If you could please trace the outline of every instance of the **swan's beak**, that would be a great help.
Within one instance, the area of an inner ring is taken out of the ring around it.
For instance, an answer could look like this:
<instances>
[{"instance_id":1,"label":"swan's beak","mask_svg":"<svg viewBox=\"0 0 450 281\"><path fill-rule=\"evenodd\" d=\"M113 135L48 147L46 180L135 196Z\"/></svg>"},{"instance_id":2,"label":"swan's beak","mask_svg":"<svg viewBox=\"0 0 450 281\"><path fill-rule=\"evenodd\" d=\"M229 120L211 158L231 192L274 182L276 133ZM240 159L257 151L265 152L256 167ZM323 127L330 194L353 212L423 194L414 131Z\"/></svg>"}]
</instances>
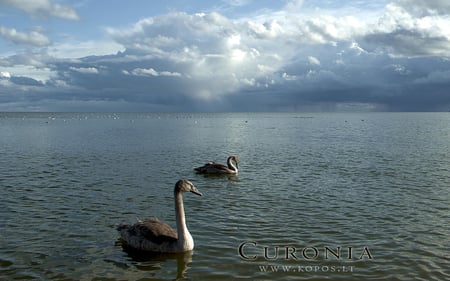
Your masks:
<instances>
[{"instance_id":1,"label":"swan's beak","mask_svg":"<svg viewBox=\"0 0 450 281\"><path fill-rule=\"evenodd\" d=\"M202 196L202 193L198 191L198 189L194 186L193 185L190 191L191 192L197 195Z\"/></svg>"}]
</instances>

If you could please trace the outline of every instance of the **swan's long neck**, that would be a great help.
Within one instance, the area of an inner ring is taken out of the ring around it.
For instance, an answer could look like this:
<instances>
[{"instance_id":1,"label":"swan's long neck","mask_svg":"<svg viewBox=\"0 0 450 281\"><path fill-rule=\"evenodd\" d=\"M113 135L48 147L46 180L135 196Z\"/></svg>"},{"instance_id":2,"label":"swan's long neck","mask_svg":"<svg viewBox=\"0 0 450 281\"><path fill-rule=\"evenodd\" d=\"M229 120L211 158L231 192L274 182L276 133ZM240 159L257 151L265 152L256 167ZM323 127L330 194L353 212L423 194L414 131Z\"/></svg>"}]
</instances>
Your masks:
<instances>
[{"instance_id":1,"label":"swan's long neck","mask_svg":"<svg viewBox=\"0 0 450 281\"><path fill-rule=\"evenodd\" d=\"M227 160L227 164L228 168L234 171L237 171L237 168L234 164L231 157L230 156Z\"/></svg>"},{"instance_id":2,"label":"swan's long neck","mask_svg":"<svg viewBox=\"0 0 450 281\"><path fill-rule=\"evenodd\" d=\"M186 224L184 208L183 201L182 192L175 192L175 204L176 220L178 239L178 243L186 247L190 246L191 243L193 247L193 242L192 237L187 228Z\"/></svg>"}]
</instances>

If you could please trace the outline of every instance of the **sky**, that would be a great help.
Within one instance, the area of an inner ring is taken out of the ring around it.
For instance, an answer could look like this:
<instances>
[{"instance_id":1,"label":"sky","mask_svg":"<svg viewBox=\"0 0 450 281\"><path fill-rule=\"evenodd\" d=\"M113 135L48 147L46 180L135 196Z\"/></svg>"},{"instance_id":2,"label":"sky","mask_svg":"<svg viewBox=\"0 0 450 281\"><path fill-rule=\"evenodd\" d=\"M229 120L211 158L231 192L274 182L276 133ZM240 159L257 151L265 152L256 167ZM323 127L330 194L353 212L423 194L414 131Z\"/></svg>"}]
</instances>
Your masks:
<instances>
[{"instance_id":1,"label":"sky","mask_svg":"<svg viewBox=\"0 0 450 281\"><path fill-rule=\"evenodd\" d=\"M175 0L158 1L136 0L131 1L105 0L0 0L0 111L125 111L162 112L305 111L450 111L450 0L305 0L223 0L219 1Z\"/></svg>"}]
</instances>

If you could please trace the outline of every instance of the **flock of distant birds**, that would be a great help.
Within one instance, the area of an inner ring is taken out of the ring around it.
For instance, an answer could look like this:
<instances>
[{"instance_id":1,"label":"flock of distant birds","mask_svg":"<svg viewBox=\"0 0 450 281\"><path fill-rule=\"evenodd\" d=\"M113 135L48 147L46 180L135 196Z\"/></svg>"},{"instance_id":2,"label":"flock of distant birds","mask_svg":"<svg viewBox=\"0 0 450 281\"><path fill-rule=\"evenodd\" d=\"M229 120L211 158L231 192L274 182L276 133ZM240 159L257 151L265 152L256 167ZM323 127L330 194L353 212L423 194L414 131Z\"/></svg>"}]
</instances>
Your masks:
<instances>
[{"instance_id":1,"label":"flock of distant birds","mask_svg":"<svg viewBox=\"0 0 450 281\"><path fill-rule=\"evenodd\" d=\"M121 238L122 244L126 247L136 251L154 252L161 253L178 253L193 250L194 246L194 241L188 229L187 230L183 201L183 193L188 192L201 196L203 195L189 180L181 179L175 185L174 192L176 220L176 230L172 229L169 225L159 220L155 217L148 217L143 220L139 220L134 224L121 224L117 226ZM194 168L194 171L200 174L231 175L238 175L238 166L239 160L237 156L233 155L227 158L227 165L214 162L209 162L200 167Z\"/></svg>"}]
</instances>

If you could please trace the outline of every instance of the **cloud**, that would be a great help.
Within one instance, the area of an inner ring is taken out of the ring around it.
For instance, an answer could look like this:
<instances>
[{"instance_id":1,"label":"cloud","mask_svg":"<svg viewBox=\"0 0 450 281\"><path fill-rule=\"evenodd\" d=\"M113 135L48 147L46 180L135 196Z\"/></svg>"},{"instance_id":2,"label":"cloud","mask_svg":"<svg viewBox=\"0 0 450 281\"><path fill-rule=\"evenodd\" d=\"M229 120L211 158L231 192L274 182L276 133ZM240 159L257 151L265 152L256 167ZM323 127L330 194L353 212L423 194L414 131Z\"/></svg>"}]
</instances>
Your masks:
<instances>
[{"instance_id":1,"label":"cloud","mask_svg":"<svg viewBox=\"0 0 450 281\"><path fill-rule=\"evenodd\" d=\"M450 85L450 70L447 70L443 71L434 71L430 73L426 76L418 78L419 79L414 80L414 83L421 84L426 84L441 85L446 86Z\"/></svg>"},{"instance_id":2,"label":"cloud","mask_svg":"<svg viewBox=\"0 0 450 281\"><path fill-rule=\"evenodd\" d=\"M308 60L311 65L315 65L319 66L320 65L320 61L316 58L313 56L308 56Z\"/></svg>"},{"instance_id":3,"label":"cloud","mask_svg":"<svg viewBox=\"0 0 450 281\"><path fill-rule=\"evenodd\" d=\"M412 7L419 5L423 5L422 1L400 1L401 5L410 2L411 7L406 7L395 4L388 4L385 13L380 19L377 25L369 32L360 37L363 47L374 50L378 49L396 56L439 56L450 57L450 31L447 26L450 26L450 16L440 17L428 14L417 16L411 13ZM438 1L430 2L437 4ZM415 6L413 2L417 2Z\"/></svg>"},{"instance_id":4,"label":"cloud","mask_svg":"<svg viewBox=\"0 0 450 281\"><path fill-rule=\"evenodd\" d=\"M79 17L75 10L69 6L61 5L57 3L52 3L52 0L35 0L31 1L23 0L0 0L0 5L7 5L22 10L31 15L35 17L44 18L53 17L57 17L70 20L78 20Z\"/></svg>"},{"instance_id":5,"label":"cloud","mask_svg":"<svg viewBox=\"0 0 450 281\"><path fill-rule=\"evenodd\" d=\"M22 44L41 47L39 46L47 46L51 44L51 42L49 38L43 34L38 31L32 31L28 33L25 33L16 31L16 29L12 28L8 28L1 26L0 27L0 36L17 44Z\"/></svg>"},{"instance_id":6,"label":"cloud","mask_svg":"<svg viewBox=\"0 0 450 281\"><path fill-rule=\"evenodd\" d=\"M71 41L60 42L56 42L51 46L47 48L47 54L51 56L60 59L76 59L84 57L93 56L104 56L116 53L120 50L124 50L123 46L113 41L109 40L96 41L92 40L86 41L81 41L69 40Z\"/></svg>"},{"instance_id":7,"label":"cloud","mask_svg":"<svg viewBox=\"0 0 450 281\"><path fill-rule=\"evenodd\" d=\"M0 78L11 78L11 74L9 72L5 71L1 71L0 74Z\"/></svg>"},{"instance_id":8,"label":"cloud","mask_svg":"<svg viewBox=\"0 0 450 281\"><path fill-rule=\"evenodd\" d=\"M99 72L97 68L93 67L69 67L69 69L80 73L89 74L98 74Z\"/></svg>"},{"instance_id":9,"label":"cloud","mask_svg":"<svg viewBox=\"0 0 450 281\"><path fill-rule=\"evenodd\" d=\"M33 1L19 0L0 0L0 6L4 5L13 7L24 11L33 17L41 18L56 17L72 20L77 20L79 17L75 10L71 7L53 3L49 0L37 0ZM51 40L45 35L41 27L36 27L32 30L28 32L22 32L15 29L0 25L0 36L16 44L21 44L33 47L45 47L52 44Z\"/></svg>"},{"instance_id":10,"label":"cloud","mask_svg":"<svg viewBox=\"0 0 450 281\"><path fill-rule=\"evenodd\" d=\"M449 16L443 16L447 9L444 2L433 1L426 13L418 14L414 8L425 5L423 1L399 1L388 4L383 10L369 12L370 16L343 9L337 14L326 10L312 13L299 0L277 11L267 11L264 15L230 18L216 12L192 14L177 12L142 19L127 27L108 27L107 33L121 51L114 53L98 53L90 48L96 43L92 42L73 55L64 57L62 49L71 47L60 45L47 49L47 54L32 53L0 58L0 63L11 76L14 87L25 87L23 102L34 90L33 105L51 109L52 101L55 108L66 109L77 107L88 110L107 110L109 105L111 110L199 111L318 110L356 110L448 110L450 99L446 91L449 87L450 53ZM25 64L34 66L29 76L14 71ZM12 94L9 101L4 95L5 104L15 104ZM46 73L46 79L37 78L37 72ZM10 83L2 82L1 87L8 87ZM298 9L288 10L293 5ZM75 101L71 107L68 101Z\"/></svg>"},{"instance_id":11,"label":"cloud","mask_svg":"<svg viewBox=\"0 0 450 281\"><path fill-rule=\"evenodd\" d=\"M159 72L155 70L152 68L146 69L140 68L136 68L131 71L131 73L125 70L122 72L125 74L130 74L140 76L167 76L178 77L182 76L181 73L175 72L165 71L161 71Z\"/></svg>"},{"instance_id":12,"label":"cloud","mask_svg":"<svg viewBox=\"0 0 450 281\"><path fill-rule=\"evenodd\" d=\"M450 2L445 0L397 0L397 4L407 10L411 13L418 16L422 17L426 15L450 15Z\"/></svg>"},{"instance_id":13,"label":"cloud","mask_svg":"<svg viewBox=\"0 0 450 281\"><path fill-rule=\"evenodd\" d=\"M236 6L238 7L247 5L250 1L251 0L224 0L228 5L232 6Z\"/></svg>"},{"instance_id":14,"label":"cloud","mask_svg":"<svg viewBox=\"0 0 450 281\"><path fill-rule=\"evenodd\" d=\"M43 86L43 83L32 78L27 77L13 76L9 78L11 82L17 85L28 86Z\"/></svg>"}]
</instances>

